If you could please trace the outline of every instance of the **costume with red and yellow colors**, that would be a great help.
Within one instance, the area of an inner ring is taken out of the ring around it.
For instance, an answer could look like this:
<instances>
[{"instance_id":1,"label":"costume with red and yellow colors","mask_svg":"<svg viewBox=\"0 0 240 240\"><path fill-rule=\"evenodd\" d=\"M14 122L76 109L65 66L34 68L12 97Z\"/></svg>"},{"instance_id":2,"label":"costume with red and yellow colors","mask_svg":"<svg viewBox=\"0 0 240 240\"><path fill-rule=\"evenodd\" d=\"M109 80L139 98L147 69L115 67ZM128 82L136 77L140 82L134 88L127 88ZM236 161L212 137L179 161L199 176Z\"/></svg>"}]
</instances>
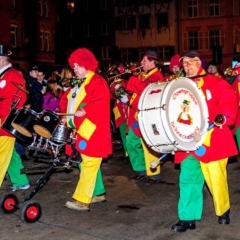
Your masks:
<instances>
[{"instance_id":1,"label":"costume with red and yellow colors","mask_svg":"<svg viewBox=\"0 0 240 240\"><path fill-rule=\"evenodd\" d=\"M4 68L0 70L0 119L1 125L10 113L10 109L14 101L19 101L16 108L21 108L26 100L26 93L23 91L18 89L12 82L25 88L25 82L21 72L17 71L18 70L13 69L11 63ZM10 176L11 174L11 181L13 185L21 185L28 184L28 179L25 174L21 174L20 170L24 167L23 166L21 160L18 154L14 151L15 138L13 135L1 128L0 131L0 157L1 155L0 162L0 186L1 186L7 170ZM19 97L15 96L16 93ZM13 166L15 167L10 167L10 165Z\"/></svg>"},{"instance_id":2,"label":"costume with red and yellow colors","mask_svg":"<svg viewBox=\"0 0 240 240\"><path fill-rule=\"evenodd\" d=\"M80 153L83 159L81 166L81 176L73 196L74 199L84 203L90 203L92 198L97 175L97 173L100 169L102 159L112 153L111 135L110 128L110 97L109 88L105 80L100 76L92 71L90 71L83 82L80 87L76 86L74 88L70 88L65 92L60 101L60 106L61 112L74 113L79 109L83 109L86 113L83 117L69 116L67 118L67 125L72 128L75 128L77 133L76 140L76 148ZM73 93L77 94L75 98L73 98Z\"/></svg>"},{"instance_id":3,"label":"costume with red and yellow colors","mask_svg":"<svg viewBox=\"0 0 240 240\"><path fill-rule=\"evenodd\" d=\"M138 122L138 105L140 97L145 88L151 83L159 81L165 81L161 73L158 68L154 68L145 75L143 79L139 79L138 77L134 76L130 77L127 83L126 88L127 91L132 94L128 109L127 130L128 134L127 139L127 148L132 167L134 171L142 172L146 171L147 175L150 176L156 175L160 173L160 165L153 173L150 167L150 163L159 157L147 147L142 138Z\"/></svg>"},{"instance_id":4,"label":"costume with red and yellow colors","mask_svg":"<svg viewBox=\"0 0 240 240\"><path fill-rule=\"evenodd\" d=\"M194 80L201 89L205 97L209 113L209 124L213 123L216 116L223 113L226 118L226 121L222 127L215 126L208 131L204 142L200 148L195 151L185 152L177 151L175 154L175 163L181 163L180 180L180 196L178 204L178 216L180 220L185 221L200 220L202 215L203 205L203 185L205 180L212 195L216 215L221 216L230 209L230 205L227 178L227 172L226 168L229 155L230 156L237 155L237 149L231 132L229 126L235 123L238 104L237 96L228 83L219 77L212 75L206 75L206 73L201 67L197 75L199 76L192 79Z\"/></svg>"}]
</instances>

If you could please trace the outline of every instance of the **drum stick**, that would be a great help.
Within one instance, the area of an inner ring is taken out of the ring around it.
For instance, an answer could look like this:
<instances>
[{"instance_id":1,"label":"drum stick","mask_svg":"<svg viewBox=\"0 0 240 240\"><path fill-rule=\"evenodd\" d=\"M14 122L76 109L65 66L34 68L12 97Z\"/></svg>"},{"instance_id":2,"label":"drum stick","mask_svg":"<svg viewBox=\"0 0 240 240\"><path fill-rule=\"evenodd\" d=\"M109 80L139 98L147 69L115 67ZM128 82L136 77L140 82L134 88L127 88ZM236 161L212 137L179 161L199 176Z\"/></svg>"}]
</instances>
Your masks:
<instances>
[{"instance_id":1,"label":"drum stick","mask_svg":"<svg viewBox=\"0 0 240 240\"><path fill-rule=\"evenodd\" d=\"M64 113L57 113L57 115L62 116L74 116L76 114Z\"/></svg>"},{"instance_id":2,"label":"drum stick","mask_svg":"<svg viewBox=\"0 0 240 240\"><path fill-rule=\"evenodd\" d=\"M199 142L201 140L201 136L205 134L207 132L212 128L213 128L215 124L210 124L208 128L206 130L201 133L193 133L192 135L195 142Z\"/></svg>"},{"instance_id":3,"label":"drum stick","mask_svg":"<svg viewBox=\"0 0 240 240\"><path fill-rule=\"evenodd\" d=\"M151 168L154 169L159 165L161 160L167 156L166 152L165 154L162 155L158 160L154 161L151 162L150 165Z\"/></svg>"}]
</instances>

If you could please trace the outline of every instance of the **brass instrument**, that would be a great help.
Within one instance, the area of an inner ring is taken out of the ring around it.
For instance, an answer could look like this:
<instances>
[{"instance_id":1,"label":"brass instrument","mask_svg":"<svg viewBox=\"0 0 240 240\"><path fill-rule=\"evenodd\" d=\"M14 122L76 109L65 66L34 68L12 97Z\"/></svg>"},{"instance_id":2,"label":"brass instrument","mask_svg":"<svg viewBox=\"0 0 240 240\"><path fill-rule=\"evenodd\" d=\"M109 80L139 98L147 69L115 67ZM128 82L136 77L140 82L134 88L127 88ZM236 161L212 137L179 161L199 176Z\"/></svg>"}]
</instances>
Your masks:
<instances>
[{"instance_id":1,"label":"brass instrument","mask_svg":"<svg viewBox=\"0 0 240 240\"><path fill-rule=\"evenodd\" d=\"M118 78L123 75L128 73L129 74L135 75L135 76L140 74L142 71L142 66L138 66L140 67L137 67L133 69L128 69L130 68L124 69L126 70L122 73L120 73L108 78L108 82L110 82L112 79L116 80L120 79ZM136 71L137 69L137 73Z\"/></svg>"},{"instance_id":2,"label":"brass instrument","mask_svg":"<svg viewBox=\"0 0 240 240\"><path fill-rule=\"evenodd\" d=\"M233 68L229 67L225 69L223 74L226 76L232 76L232 69Z\"/></svg>"},{"instance_id":3,"label":"brass instrument","mask_svg":"<svg viewBox=\"0 0 240 240\"><path fill-rule=\"evenodd\" d=\"M70 78L63 78L60 82L61 86L66 87L66 88L71 86L72 88L77 84L78 84L80 80L76 78L73 77L73 78L68 79Z\"/></svg>"}]
</instances>

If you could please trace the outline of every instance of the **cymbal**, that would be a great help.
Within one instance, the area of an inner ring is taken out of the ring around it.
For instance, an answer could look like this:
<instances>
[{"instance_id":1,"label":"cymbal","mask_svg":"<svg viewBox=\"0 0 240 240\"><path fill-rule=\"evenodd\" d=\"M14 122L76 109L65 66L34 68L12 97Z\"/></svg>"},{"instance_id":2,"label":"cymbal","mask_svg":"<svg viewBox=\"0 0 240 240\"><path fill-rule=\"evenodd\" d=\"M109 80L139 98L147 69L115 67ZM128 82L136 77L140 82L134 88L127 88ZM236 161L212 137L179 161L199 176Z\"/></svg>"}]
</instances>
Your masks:
<instances>
[{"instance_id":1,"label":"cymbal","mask_svg":"<svg viewBox=\"0 0 240 240\"><path fill-rule=\"evenodd\" d=\"M14 82L11 82L12 84L20 90L22 90L24 92L28 94L29 92L24 88L23 87L23 86Z\"/></svg>"}]
</instances>

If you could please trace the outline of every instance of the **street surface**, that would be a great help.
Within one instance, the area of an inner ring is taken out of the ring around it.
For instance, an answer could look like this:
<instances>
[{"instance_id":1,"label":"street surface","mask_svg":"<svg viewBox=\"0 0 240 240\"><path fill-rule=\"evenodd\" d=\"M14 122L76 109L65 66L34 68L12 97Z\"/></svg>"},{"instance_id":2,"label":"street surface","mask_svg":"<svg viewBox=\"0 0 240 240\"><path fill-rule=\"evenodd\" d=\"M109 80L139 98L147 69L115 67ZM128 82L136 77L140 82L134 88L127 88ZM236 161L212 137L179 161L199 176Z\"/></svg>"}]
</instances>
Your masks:
<instances>
[{"instance_id":1,"label":"street surface","mask_svg":"<svg viewBox=\"0 0 240 240\"><path fill-rule=\"evenodd\" d=\"M65 202L70 200L78 179L79 170L75 167L68 173L61 171L54 173L49 181L31 200L40 203L42 210L42 215L38 222L29 224L23 222L19 217L19 210L11 214L0 213L0 222L1 226L0 239L5 240L13 239L18 240L38 240L42 239L55 240L95 240L99 239L112 240L222 240L240 240L240 173L239 162L233 160L228 166L230 194L231 198L231 224L227 226L219 225L213 209L212 199L206 188L204 190L205 199L203 216L201 221L197 223L195 230L188 230L183 233L176 233L171 231L171 226L178 221L177 216L178 186L178 181L179 169L172 162L170 158L166 158L162 168L162 182L151 186L147 186L144 180L136 184L130 179L134 174L129 163L123 161L123 153L120 149L113 154L113 157L103 164L102 168L105 184L107 191L107 201L103 203L91 204L91 212L81 212L73 211L64 207ZM40 163L31 161L24 161L25 168L29 169L37 167L42 167L42 173L34 174L28 174L31 185L31 189L18 191L16 194L20 204L33 189L36 182L51 164L49 163ZM0 191L0 195L4 194L10 186L9 181L5 180Z\"/></svg>"}]
</instances>

